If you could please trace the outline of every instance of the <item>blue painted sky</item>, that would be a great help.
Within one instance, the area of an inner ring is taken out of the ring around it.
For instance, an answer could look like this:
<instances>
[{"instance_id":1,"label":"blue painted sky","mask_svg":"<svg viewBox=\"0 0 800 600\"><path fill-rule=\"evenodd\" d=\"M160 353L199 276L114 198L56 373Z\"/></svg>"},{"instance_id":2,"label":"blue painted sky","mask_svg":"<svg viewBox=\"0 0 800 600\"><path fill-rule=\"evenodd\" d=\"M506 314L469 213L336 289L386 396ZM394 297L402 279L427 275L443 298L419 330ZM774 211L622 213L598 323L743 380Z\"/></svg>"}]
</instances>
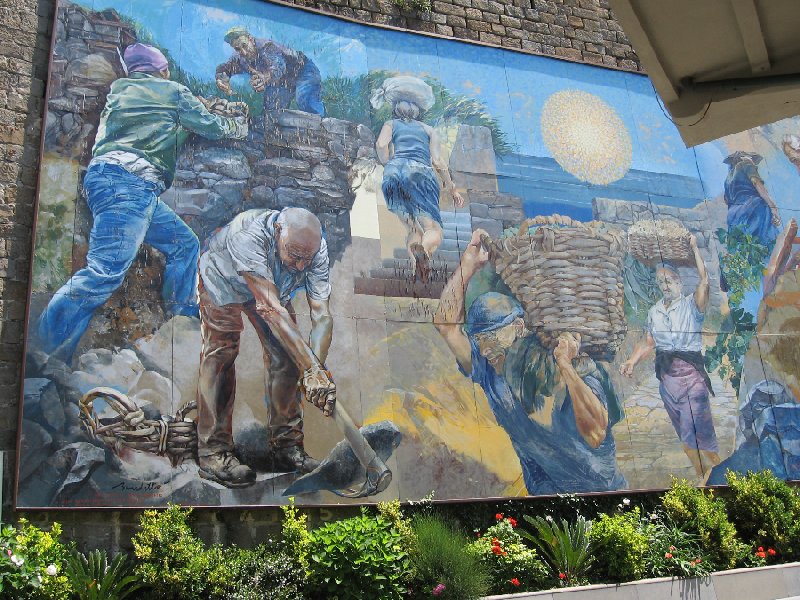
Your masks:
<instances>
[{"instance_id":1,"label":"blue painted sky","mask_svg":"<svg viewBox=\"0 0 800 600\"><path fill-rule=\"evenodd\" d=\"M367 27L281 6L253 0L230 0L223 3L210 0L185 1L175 0L98 0L85 4L96 10L110 7L137 20L151 31L158 44L167 49L185 70L199 77L212 78L215 66L230 55L231 49L223 40L224 32L233 25L243 25L258 37L270 37L305 52L315 60L324 76L361 74L370 69L383 69L436 77L451 90L474 97L484 103L522 153L537 156L549 156L540 132L539 120L543 103L554 92L566 89L582 90L596 95L615 108L630 134L633 142L633 169L698 177L694 152L685 149L675 129L660 110L649 81L644 77L583 65L445 40Z\"/></svg>"}]
</instances>

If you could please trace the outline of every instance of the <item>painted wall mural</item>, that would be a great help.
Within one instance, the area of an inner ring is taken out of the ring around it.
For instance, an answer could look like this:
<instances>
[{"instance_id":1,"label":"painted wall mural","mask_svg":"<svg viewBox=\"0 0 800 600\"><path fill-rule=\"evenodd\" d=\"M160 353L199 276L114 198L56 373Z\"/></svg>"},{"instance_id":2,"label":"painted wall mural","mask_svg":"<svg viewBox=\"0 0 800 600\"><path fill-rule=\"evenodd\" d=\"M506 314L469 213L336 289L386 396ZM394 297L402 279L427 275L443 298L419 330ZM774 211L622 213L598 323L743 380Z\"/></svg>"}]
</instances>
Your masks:
<instances>
[{"instance_id":1,"label":"painted wall mural","mask_svg":"<svg viewBox=\"0 0 800 600\"><path fill-rule=\"evenodd\" d=\"M27 345L17 490L18 507L158 506L167 504L248 506L285 503L290 495L305 504L405 499L456 499L662 488L676 475L701 485L723 483L725 470L771 469L784 479L800 477L800 277L796 211L800 210L800 118L772 124L687 151L644 76L370 27L254 0L103 0L62 3L58 9L46 116Z\"/></svg>"}]
</instances>

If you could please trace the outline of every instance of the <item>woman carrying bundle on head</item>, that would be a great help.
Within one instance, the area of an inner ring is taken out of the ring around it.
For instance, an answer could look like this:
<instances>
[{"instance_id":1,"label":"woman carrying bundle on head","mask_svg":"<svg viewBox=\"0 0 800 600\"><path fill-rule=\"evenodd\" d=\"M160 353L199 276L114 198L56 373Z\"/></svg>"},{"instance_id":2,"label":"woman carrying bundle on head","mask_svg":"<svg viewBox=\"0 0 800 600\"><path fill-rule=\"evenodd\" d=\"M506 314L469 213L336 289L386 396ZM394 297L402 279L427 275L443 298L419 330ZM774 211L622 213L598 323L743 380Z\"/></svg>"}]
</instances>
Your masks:
<instances>
[{"instance_id":1,"label":"woman carrying bundle on head","mask_svg":"<svg viewBox=\"0 0 800 600\"><path fill-rule=\"evenodd\" d=\"M442 242L443 231L439 205L442 184L457 208L463 206L464 201L451 178L448 167L440 154L440 144L436 130L417 119L434 105L434 96L431 87L419 78L408 76L388 78L372 95L371 105L378 110L386 101L392 106L394 118L384 124L376 142L377 157L384 166L382 189L389 210L402 219L408 228L407 249L415 264L415 276L426 283L430 276L430 258Z\"/></svg>"}]
</instances>

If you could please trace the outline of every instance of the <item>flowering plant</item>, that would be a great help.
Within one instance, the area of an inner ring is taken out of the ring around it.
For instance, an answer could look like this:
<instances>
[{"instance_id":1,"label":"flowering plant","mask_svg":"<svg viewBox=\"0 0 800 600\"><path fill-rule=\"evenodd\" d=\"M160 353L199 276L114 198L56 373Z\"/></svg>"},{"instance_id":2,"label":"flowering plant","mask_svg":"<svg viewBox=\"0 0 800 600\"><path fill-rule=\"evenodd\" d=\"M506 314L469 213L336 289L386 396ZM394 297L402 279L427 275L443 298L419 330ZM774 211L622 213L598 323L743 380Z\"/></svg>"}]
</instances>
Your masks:
<instances>
[{"instance_id":1,"label":"flowering plant","mask_svg":"<svg viewBox=\"0 0 800 600\"><path fill-rule=\"evenodd\" d=\"M534 591L544 588L547 577L546 567L538 557L536 551L523 544L521 536L516 530L517 520L499 513L495 517L496 523L488 528L484 534L476 530L477 538L469 548L488 569L491 577L491 591L495 594L523 591Z\"/></svg>"},{"instance_id":2,"label":"flowering plant","mask_svg":"<svg viewBox=\"0 0 800 600\"><path fill-rule=\"evenodd\" d=\"M65 600L71 596L72 590L64 571L65 560L69 556L70 548L59 541L62 527L56 522L48 532L28 523L26 519L20 519L19 529L6 524L0 531L0 596L20 598Z\"/></svg>"},{"instance_id":3,"label":"flowering plant","mask_svg":"<svg viewBox=\"0 0 800 600\"><path fill-rule=\"evenodd\" d=\"M710 560L704 560L704 555L701 543L697 535L686 531L675 525L670 519L659 513L652 513L649 518L649 524L645 526L648 542L644 555L646 576L657 577L675 576L682 577L696 577L705 575L714 570Z\"/></svg>"}]
</instances>

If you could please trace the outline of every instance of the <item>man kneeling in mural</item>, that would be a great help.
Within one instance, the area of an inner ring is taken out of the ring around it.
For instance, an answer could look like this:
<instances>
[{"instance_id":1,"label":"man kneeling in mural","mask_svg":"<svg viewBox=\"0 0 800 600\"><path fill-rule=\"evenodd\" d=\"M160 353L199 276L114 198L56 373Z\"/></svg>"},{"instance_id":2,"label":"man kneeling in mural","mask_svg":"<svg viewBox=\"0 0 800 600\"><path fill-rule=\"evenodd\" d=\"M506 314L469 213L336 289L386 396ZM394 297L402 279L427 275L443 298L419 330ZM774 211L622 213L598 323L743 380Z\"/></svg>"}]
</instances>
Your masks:
<instances>
[{"instance_id":1,"label":"man kneeling in mural","mask_svg":"<svg viewBox=\"0 0 800 600\"><path fill-rule=\"evenodd\" d=\"M198 451L201 476L229 487L240 487L253 484L255 472L237 460L233 453L232 417L235 397L235 361L238 355L243 312L253 326L262 344L266 375L266 398L269 410L268 430L275 470L310 472L320 464L303 449L303 417L298 388L300 382L308 399L330 417L334 409L336 387L324 364L332 338L332 319L329 308L330 285L327 247L318 218L302 208L286 208L279 212L265 209L255 209L241 213L211 237L207 249L201 256L199 290L202 344L198 389ZM297 326L291 298L299 288L305 288L312 323L309 343L304 340Z\"/></svg>"},{"instance_id":2,"label":"man kneeling in mural","mask_svg":"<svg viewBox=\"0 0 800 600\"><path fill-rule=\"evenodd\" d=\"M525 326L523 308L517 300L507 295L491 292L480 295L465 312L465 291L470 280L490 259L481 242L482 230L476 230L455 274L446 284L433 322L454 354L462 372L483 388L497 422L508 434L521 463L523 478L529 494L536 495L567 492L608 491L623 488L628 485L616 465L616 450L611 428L623 418L622 407L615 394L606 369L588 356L580 353L580 335L562 332L553 351L546 350Z\"/></svg>"},{"instance_id":3,"label":"man kneeling in mural","mask_svg":"<svg viewBox=\"0 0 800 600\"><path fill-rule=\"evenodd\" d=\"M158 196L172 184L179 147L190 131L210 139L247 137L248 127L245 117L228 118L212 114L184 85L171 81L167 59L157 48L136 42L125 49L124 59L129 75L112 83L101 118L90 162L82 185L93 218L86 265L56 292L39 318L37 334L41 350L66 361L70 360L96 309L103 305L122 283L143 242L163 252L166 260L163 281L162 296L165 310L173 315L196 315L195 285L199 243L194 233Z\"/></svg>"},{"instance_id":4,"label":"man kneeling in mural","mask_svg":"<svg viewBox=\"0 0 800 600\"><path fill-rule=\"evenodd\" d=\"M711 413L709 393L713 394L710 379L705 369L702 347L702 326L709 297L709 282L705 264L698 250L696 238L692 234L690 242L700 280L693 294L684 296L681 277L677 269L673 265L663 264L656 269L656 282L663 296L648 312L645 339L635 347L629 359L620 366L620 374L630 377L636 364L654 350L656 351L655 372L660 384L660 395L671 421L698 476L703 478L712 467L720 462L719 447Z\"/></svg>"},{"instance_id":5,"label":"man kneeling in mural","mask_svg":"<svg viewBox=\"0 0 800 600\"><path fill-rule=\"evenodd\" d=\"M258 93L263 93L264 110L271 111L288 108L294 96L299 110L324 116L325 111L321 96L321 75L317 67L311 59L303 53L277 43L272 40L256 38L244 28L236 26L230 29L224 36L225 41L232 46L236 53L231 59L216 68L216 84L221 91L229 95L234 94L229 79L236 74L250 74L250 86Z\"/></svg>"}]
</instances>

